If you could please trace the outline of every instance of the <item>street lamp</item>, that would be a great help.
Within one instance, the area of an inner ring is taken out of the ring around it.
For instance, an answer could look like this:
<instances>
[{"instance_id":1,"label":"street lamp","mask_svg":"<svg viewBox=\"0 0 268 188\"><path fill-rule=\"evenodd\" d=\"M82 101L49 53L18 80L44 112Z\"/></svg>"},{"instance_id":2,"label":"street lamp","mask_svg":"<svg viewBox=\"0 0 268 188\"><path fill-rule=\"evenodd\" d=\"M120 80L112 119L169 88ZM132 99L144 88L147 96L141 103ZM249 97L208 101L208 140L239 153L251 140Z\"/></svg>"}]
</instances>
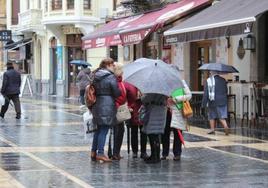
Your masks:
<instances>
[{"instance_id":1,"label":"street lamp","mask_svg":"<svg viewBox=\"0 0 268 188\"><path fill-rule=\"evenodd\" d=\"M251 51L255 50L256 45L256 41L254 36L252 34L248 34L247 36L243 38L244 49L247 50L253 50Z\"/></svg>"}]
</instances>

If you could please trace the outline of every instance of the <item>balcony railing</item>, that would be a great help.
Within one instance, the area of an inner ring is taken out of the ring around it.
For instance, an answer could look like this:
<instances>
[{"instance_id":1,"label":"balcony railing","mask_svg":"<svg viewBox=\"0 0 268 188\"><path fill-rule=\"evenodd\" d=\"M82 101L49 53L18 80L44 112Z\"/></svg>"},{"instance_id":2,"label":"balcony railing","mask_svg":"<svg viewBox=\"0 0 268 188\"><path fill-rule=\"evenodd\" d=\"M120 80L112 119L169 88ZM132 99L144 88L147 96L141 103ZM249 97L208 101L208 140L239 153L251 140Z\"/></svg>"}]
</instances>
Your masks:
<instances>
[{"instance_id":1,"label":"balcony railing","mask_svg":"<svg viewBox=\"0 0 268 188\"><path fill-rule=\"evenodd\" d=\"M42 10L38 9L30 9L24 12L20 13L19 14L19 24L20 26L31 25L39 25L41 24L42 16Z\"/></svg>"}]
</instances>

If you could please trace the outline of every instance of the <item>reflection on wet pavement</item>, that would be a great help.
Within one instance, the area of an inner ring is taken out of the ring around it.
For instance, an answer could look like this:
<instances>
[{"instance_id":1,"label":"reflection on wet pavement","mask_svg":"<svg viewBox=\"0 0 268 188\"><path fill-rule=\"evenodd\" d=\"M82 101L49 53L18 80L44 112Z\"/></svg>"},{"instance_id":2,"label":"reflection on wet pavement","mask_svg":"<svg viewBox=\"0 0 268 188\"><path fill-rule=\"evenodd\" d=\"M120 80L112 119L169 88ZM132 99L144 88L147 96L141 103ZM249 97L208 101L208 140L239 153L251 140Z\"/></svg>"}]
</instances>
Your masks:
<instances>
[{"instance_id":1,"label":"reflection on wet pavement","mask_svg":"<svg viewBox=\"0 0 268 188\"><path fill-rule=\"evenodd\" d=\"M191 142L195 142L208 141L216 141L216 139L212 139L205 137L192 134L184 132L183 134L185 141Z\"/></svg>"},{"instance_id":2,"label":"reflection on wet pavement","mask_svg":"<svg viewBox=\"0 0 268 188\"><path fill-rule=\"evenodd\" d=\"M0 141L0 147L11 147L9 144L5 143Z\"/></svg>"},{"instance_id":3,"label":"reflection on wet pavement","mask_svg":"<svg viewBox=\"0 0 268 188\"><path fill-rule=\"evenodd\" d=\"M125 158L119 162L114 162L111 164L102 164L91 162L89 160L88 152L44 153L36 153L37 156L58 166L71 174L75 174L84 181L95 187L168 187L174 185L181 187L206 187L223 185L226 187L241 187L249 185L251 183L263 183L263 185L268 184L268 163L261 163L256 161L220 153L209 149L199 148L191 148L183 151L182 160L181 162L176 162L172 160L162 161L161 164L150 165L146 164L140 159ZM249 171L240 171L244 168L250 169ZM125 151L122 156L127 156Z\"/></svg>"},{"instance_id":4,"label":"reflection on wet pavement","mask_svg":"<svg viewBox=\"0 0 268 188\"><path fill-rule=\"evenodd\" d=\"M235 140L232 142L244 144L248 144L261 143L265 143L263 141L259 140L252 140L248 139L250 140Z\"/></svg>"},{"instance_id":5,"label":"reflection on wet pavement","mask_svg":"<svg viewBox=\"0 0 268 188\"><path fill-rule=\"evenodd\" d=\"M0 167L5 170L9 171L28 170L36 170L47 169L47 168L36 161L25 155L20 153L0 153Z\"/></svg>"},{"instance_id":6,"label":"reflection on wet pavement","mask_svg":"<svg viewBox=\"0 0 268 188\"><path fill-rule=\"evenodd\" d=\"M225 136L220 128L215 135L207 135L207 129L192 126L190 132L183 132L186 145L182 152L181 161L173 161L172 148L168 160L152 165L145 164L140 158L132 159L132 154L127 155L127 140L125 135L121 154L124 158L120 161L114 161L110 164L102 164L89 161L89 147L92 140L92 134L88 135L89 139L84 138L82 119L83 111L79 109L79 105L76 100L71 101L66 99L48 98L47 98L22 99L23 119L15 120L14 108L9 110L5 119L0 121L0 175L7 173L24 186L37 188L58 187L68 188L87 187L192 187L268 187L268 151L267 132L247 127L233 127L231 136ZM3 181L9 183L11 178L7 178ZM12 188L21 186L8 186Z\"/></svg>"},{"instance_id":7,"label":"reflection on wet pavement","mask_svg":"<svg viewBox=\"0 0 268 188\"><path fill-rule=\"evenodd\" d=\"M213 147L213 148L228 152L237 154L251 157L258 158L256 159L268 160L268 152L255 149L239 145L233 145L231 146L223 146Z\"/></svg>"},{"instance_id":8,"label":"reflection on wet pavement","mask_svg":"<svg viewBox=\"0 0 268 188\"><path fill-rule=\"evenodd\" d=\"M60 187L65 188L80 188L82 187L78 185L66 177L54 171L50 170L45 170L47 171L23 171L11 172L12 177L13 176L26 187L28 188L32 187L39 188L56 188Z\"/></svg>"}]
</instances>

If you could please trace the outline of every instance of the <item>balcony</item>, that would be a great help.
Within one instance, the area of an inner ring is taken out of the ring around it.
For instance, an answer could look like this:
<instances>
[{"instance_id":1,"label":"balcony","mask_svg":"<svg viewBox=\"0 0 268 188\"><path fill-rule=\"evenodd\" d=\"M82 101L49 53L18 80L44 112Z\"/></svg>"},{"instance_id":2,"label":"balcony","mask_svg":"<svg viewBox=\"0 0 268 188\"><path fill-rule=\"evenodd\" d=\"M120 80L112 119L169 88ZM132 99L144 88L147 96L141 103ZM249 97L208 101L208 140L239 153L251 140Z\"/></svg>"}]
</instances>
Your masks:
<instances>
[{"instance_id":1,"label":"balcony","mask_svg":"<svg viewBox=\"0 0 268 188\"><path fill-rule=\"evenodd\" d=\"M42 17L42 10L38 9L30 9L24 12L20 13L19 14L19 22L17 30L20 32L24 33L31 32L36 32L42 30L42 28L43 28L41 23Z\"/></svg>"}]
</instances>

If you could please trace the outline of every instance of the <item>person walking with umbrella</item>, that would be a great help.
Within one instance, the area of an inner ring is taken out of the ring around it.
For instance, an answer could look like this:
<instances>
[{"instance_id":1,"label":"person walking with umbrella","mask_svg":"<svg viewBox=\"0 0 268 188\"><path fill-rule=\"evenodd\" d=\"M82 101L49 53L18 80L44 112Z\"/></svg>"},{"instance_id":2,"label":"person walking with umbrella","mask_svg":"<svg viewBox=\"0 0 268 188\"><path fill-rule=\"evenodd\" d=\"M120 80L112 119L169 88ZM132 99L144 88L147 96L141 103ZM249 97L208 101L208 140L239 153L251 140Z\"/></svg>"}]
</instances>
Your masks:
<instances>
[{"instance_id":1,"label":"person walking with umbrella","mask_svg":"<svg viewBox=\"0 0 268 188\"><path fill-rule=\"evenodd\" d=\"M204 93L202 101L202 106L203 108L208 107L208 117L210 126L210 130L207 134L215 134L216 119L217 120L218 119L220 123L224 128L225 134L228 135L229 133L229 128L226 121L227 115L227 85L226 80L219 75L219 72L214 71L210 71L210 76L207 80L204 89Z\"/></svg>"},{"instance_id":2,"label":"person walking with umbrella","mask_svg":"<svg viewBox=\"0 0 268 188\"><path fill-rule=\"evenodd\" d=\"M80 101L82 106L81 106L82 108L85 104L84 96L85 94L85 90L86 86L90 84L91 74L91 72L90 67L89 69L87 65L82 65L82 68L78 74L77 78L79 90L80 96Z\"/></svg>"}]
</instances>

